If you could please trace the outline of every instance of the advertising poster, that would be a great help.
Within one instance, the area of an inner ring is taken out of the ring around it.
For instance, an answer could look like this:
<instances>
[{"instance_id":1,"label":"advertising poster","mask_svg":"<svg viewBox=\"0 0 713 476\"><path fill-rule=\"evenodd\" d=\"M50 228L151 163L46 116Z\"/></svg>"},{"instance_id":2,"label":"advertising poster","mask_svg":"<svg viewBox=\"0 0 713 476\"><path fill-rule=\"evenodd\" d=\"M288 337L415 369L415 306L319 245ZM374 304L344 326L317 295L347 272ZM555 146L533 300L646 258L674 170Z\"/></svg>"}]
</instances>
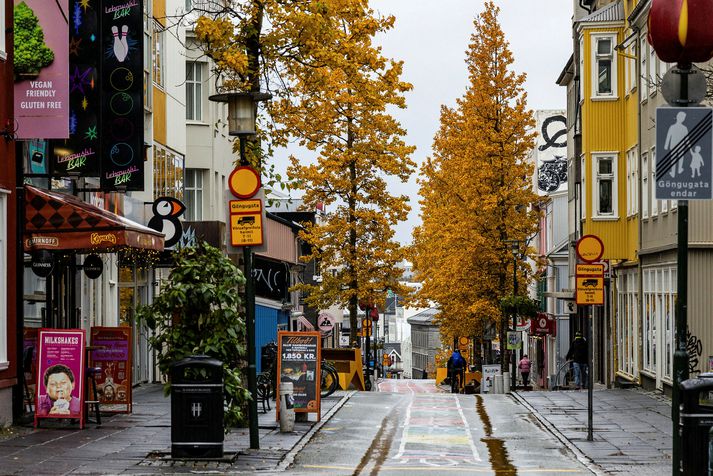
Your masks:
<instances>
[{"instance_id":1,"label":"advertising poster","mask_svg":"<svg viewBox=\"0 0 713 476\"><path fill-rule=\"evenodd\" d=\"M69 89L68 64L69 48L68 37L69 21L68 0L49 1L45 0L14 0L15 41L14 56L14 111L17 128L16 134L18 139L66 139L69 134Z\"/></svg>"},{"instance_id":2,"label":"advertising poster","mask_svg":"<svg viewBox=\"0 0 713 476\"><path fill-rule=\"evenodd\" d=\"M557 192L563 192L567 190L567 135L566 112L562 110L540 110L535 113L536 118L537 146L532 152L537 170L537 190L539 195L547 195Z\"/></svg>"},{"instance_id":3,"label":"advertising poster","mask_svg":"<svg viewBox=\"0 0 713 476\"><path fill-rule=\"evenodd\" d=\"M101 33L100 52L102 50L100 86L102 92L101 151L101 190L106 191L126 190L131 191L140 191L144 189L144 171L143 128L144 114L143 99L144 95L143 76L143 13L141 0L106 0L101 3L102 9L100 13Z\"/></svg>"},{"instance_id":4,"label":"advertising poster","mask_svg":"<svg viewBox=\"0 0 713 476\"><path fill-rule=\"evenodd\" d=\"M494 364L490 365L482 365L482 378L481 393L490 393L491 389L493 388L495 375L496 376L501 374L501 368L500 364Z\"/></svg>"},{"instance_id":5,"label":"advertising poster","mask_svg":"<svg viewBox=\"0 0 713 476\"><path fill-rule=\"evenodd\" d=\"M76 329L39 329L39 354L37 362L37 385L35 421L35 427L39 425L39 420L45 418L71 418L80 420L80 428L84 425L83 401L84 397L84 367L85 336L84 330Z\"/></svg>"},{"instance_id":6,"label":"advertising poster","mask_svg":"<svg viewBox=\"0 0 713 476\"><path fill-rule=\"evenodd\" d=\"M97 388L99 395L99 399L102 405L121 405L126 408L116 412L130 412L132 403L131 384L131 370L132 366L131 351L131 327L91 327L91 349L90 358L91 366L102 369L101 373L96 377Z\"/></svg>"},{"instance_id":7,"label":"advertising poster","mask_svg":"<svg viewBox=\"0 0 713 476\"><path fill-rule=\"evenodd\" d=\"M320 332L293 332L279 331L278 336L278 396L280 392L279 386L285 382L291 382L293 386L293 403L295 412L316 412L319 420L321 415L320 404L321 370L320 366L321 358L321 339ZM277 417L279 420L279 409Z\"/></svg>"},{"instance_id":8,"label":"advertising poster","mask_svg":"<svg viewBox=\"0 0 713 476\"><path fill-rule=\"evenodd\" d=\"M99 177L99 157L100 139L99 135L100 99L98 70L100 54L99 42L98 1L78 0L69 0L70 15L69 42L69 139L53 141L51 167L51 171L54 176L65 177L75 175Z\"/></svg>"}]
</instances>

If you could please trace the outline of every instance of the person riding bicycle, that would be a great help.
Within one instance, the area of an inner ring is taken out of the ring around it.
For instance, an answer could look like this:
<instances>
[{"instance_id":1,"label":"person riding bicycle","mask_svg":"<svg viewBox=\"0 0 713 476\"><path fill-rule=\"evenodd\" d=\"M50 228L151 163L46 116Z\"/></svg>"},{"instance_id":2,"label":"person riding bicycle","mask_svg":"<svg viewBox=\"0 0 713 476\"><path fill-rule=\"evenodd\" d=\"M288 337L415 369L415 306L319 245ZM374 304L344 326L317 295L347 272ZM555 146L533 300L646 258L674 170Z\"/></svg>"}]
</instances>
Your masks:
<instances>
[{"instance_id":1,"label":"person riding bicycle","mask_svg":"<svg viewBox=\"0 0 713 476\"><path fill-rule=\"evenodd\" d=\"M452 354L447 363L447 370L451 385L452 393L459 392L462 386L465 375L465 370L467 366L466 359L461 354L459 349L455 349Z\"/></svg>"}]
</instances>

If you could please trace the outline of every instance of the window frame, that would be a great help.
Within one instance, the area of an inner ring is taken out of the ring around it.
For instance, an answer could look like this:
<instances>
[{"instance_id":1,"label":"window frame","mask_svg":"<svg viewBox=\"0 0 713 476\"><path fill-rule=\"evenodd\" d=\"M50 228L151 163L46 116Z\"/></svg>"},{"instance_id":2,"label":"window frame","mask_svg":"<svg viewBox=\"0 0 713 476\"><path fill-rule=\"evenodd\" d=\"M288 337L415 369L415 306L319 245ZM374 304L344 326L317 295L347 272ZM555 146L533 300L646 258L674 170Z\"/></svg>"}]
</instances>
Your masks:
<instances>
[{"instance_id":1,"label":"window frame","mask_svg":"<svg viewBox=\"0 0 713 476\"><path fill-rule=\"evenodd\" d=\"M186 121L192 123L204 123L204 98L205 96L203 74L208 64L200 61L188 60L186 63ZM193 107L189 107L189 96L193 99ZM189 79L189 66L192 70L193 79ZM196 92L200 93L198 103L196 104ZM200 78L196 80L196 72L199 72ZM190 111L194 117L188 117ZM189 89L193 93L189 95Z\"/></svg>"},{"instance_id":2,"label":"window frame","mask_svg":"<svg viewBox=\"0 0 713 476\"><path fill-rule=\"evenodd\" d=\"M647 219L649 216L649 201L651 196L649 177L651 169L650 168L649 156L647 152L643 152L641 155L642 167L642 196L641 211L642 219Z\"/></svg>"},{"instance_id":3,"label":"window frame","mask_svg":"<svg viewBox=\"0 0 713 476\"><path fill-rule=\"evenodd\" d=\"M617 56L614 47L616 44L616 34L610 33L604 33L600 34L592 34L590 40L592 45L591 50L591 58L593 67L591 73L592 85L591 100L601 99L612 100L618 98L617 90ZM610 92L604 93L599 91L599 61L608 59L610 63L609 71L610 81ZM608 40L610 45L610 51L606 54L599 54L599 42L603 40Z\"/></svg>"},{"instance_id":4,"label":"window frame","mask_svg":"<svg viewBox=\"0 0 713 476\"><path fill-rule=\"evenodd\" d=\"M627 217L631 217L639 213L639 202L638 165L638 149L636 145L627 151L626 156L626 164L627 168L626 172L627 176Z\"/></svg>"},{"instance_id":5,"label":"window frame","mask_svg":"<svg viewBox=\"0 0 713 476\"><path fill-rule=\"evenodd\" d=\"M3 33L0 37L0 60L7 61L8 53L6 49L7 46L6 41L6 37ZM3 27L3 32L5 28L5 21L6 19L5 14L6 4L6 0L0 0L0 23Z\"/></svg>"},{"instance_id":6,"label":"window frame","mask_svg":"<svg viewBox=\"0 0 713 476\"><path fill-rule=\"evenodd\" d=\"M649 65L648 76L649 80L648 84L649 96L655 96L657 92L657 86L656 88L658 71L657 57L654 48L649 46Z\"/></svg>"},{"instance_id":7,"label":"window frame","mask_svg":"<svg viewBox=\"0 0 713 476\"><path fill-rule=\"evenodd\" d=\"M165 44L165 29L159 22L154 19L153 22L152 47L152 84L157 87L163 90L165 87L165 70L164 66Z\"/></svg>"},{"instance_id":8,"label":"window frame","mask_svg":"<svg viewBox=\"0 0 713 476\"><path fill-rule=\"evenodd\" d=\"M656 148L652 147L650 150L650 161L652 173L651 203L651 211L650 215L652 218L658 216L659 204L659 200L656 199L656 174L655 170L656 158Z\"/></svg>"},{"instance_id":9,"label":"window frame","mask_svg":"<svg viewBox=\"0 0 713 476\"><path fill-rule=\"evenodd\" d=\"M0 188L0 273L8 273L8 256L7 247L9 244L7 233L8 215L8 202L9 192ZM0 285L0 329L7 330L7 307L8 302L7 287L4 283L9 282L10 278L7 274L1 277L0 282L4 284ZM8 351L8 340L12 337L5 331L4 335L0 335L0 371L9 368Z\"/></svg>"},{"instance_id":10,"label":"window frame","mask_svg":"<svg viewBox=\"0 0 713 476\"><path fill-rule=\"evenodd\" d=\"M593 191L592 203L593 207L592 212L592 219L605 220L615 220L619 218L618 207L618 154L613 152L592 153L592 173ZM612 213L602 213L600 210L600 197L599 192L600 188L599 183L604 180L611 180L612 195L611 199ZM611 160L612 164L612 170L611 174L601 174L599 171L599 163L603 160Z\"/></svg>"},{"instance_id":11,"label":"window frame","mask_svg":"<svg viewBox=\"0 0 713 476\"><path fill-rule=\"evenodd\" d=\"M186 214L185 219L189 221L203 221L203 210L204 174L204 169L192 168L186 168L184 174L184 203L186 206Z\"/></svg>"},{"instance_id":12,"label":"window frame","mask_svg":"<svg viewBox=\"0 0 713 476\"><path fill-rule=\"evenodd\" d=\"M587 219L587 198L586 165L586 161L585 156L581 156L580 158L581 164L580 162L581 180L581 191L582 213L582 219L585 220Z\"/></svg>"},{"instance_id":13,"label":"window frame","mask_svg":"<svg viewBox=\"0 0 713 476\"><path fill-rule=\"evenodd\" d=\"M639 79L642 83L641 88L641 102L647 101L649 94L648 69L648 43L646 37L646 32L642 30L642 35L639 41L639 60L640 64L639 71Z\"/></svg>"}]
</instances>

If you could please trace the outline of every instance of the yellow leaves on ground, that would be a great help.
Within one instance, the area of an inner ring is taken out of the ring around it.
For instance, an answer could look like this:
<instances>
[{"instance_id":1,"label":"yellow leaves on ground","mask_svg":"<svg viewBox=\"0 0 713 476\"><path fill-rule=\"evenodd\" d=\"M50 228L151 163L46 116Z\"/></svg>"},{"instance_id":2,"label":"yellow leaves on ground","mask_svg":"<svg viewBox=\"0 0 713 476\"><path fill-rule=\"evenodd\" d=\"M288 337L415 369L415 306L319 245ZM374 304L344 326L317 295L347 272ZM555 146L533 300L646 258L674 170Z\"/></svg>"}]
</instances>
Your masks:
<instances>
[{"instance_id":1,"label":"yellow leaves on ground","mask_svg":"<svg viewBox=\"0 0 713 476\"><path fill-rule=\"evenodd\" d=\"M505 240L519 240L521 252L526 252L526 241L535 233L538 218L537 197L531 187L532 167L526 160L527 154L534 144L532 113L526 109L525 93L522 86L525 78L511 71L513 59L497 19L499 9L489 1L483 13L476 19L466 60L471 83L454 108L442 107L441 126L434 139L433 156L423 164L420 182L423 224L415 230L412 258L416 275L424 284L418 297L422 303L435 302L441 310L438 319L444 336L481 336L487 324L502 323L499 300L512 292L513 258ZM517 273L523 290L525 281L525 269L521 260Z\"/></svg>"}]
</instances>

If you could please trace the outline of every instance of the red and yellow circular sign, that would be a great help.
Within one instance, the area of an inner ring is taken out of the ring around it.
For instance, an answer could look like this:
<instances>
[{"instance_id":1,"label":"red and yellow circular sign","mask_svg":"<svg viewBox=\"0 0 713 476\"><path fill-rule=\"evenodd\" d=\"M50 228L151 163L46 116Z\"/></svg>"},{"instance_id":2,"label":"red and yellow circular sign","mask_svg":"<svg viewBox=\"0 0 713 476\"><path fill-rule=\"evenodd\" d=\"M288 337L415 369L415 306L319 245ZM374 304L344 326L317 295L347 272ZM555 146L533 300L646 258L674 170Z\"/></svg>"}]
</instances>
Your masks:
<instances>
[{"instance_id":1,"label":"red and yellow circular sign","mask_svg":"<svg viewBox=\"0 0 713 476\"><path fill-rule=\"evenodd\" d=\"M261 186L261 182L259 174L255 169L249 166L239 166L233 170L229 177L229 189L234 196L240 199L247 199L252 197L257 193Z\"/></svg>"},{"instance_id":2,"label":"red and yellow circular sign","mask_svg":"<svg viewBox=\"0 0 713 476\"><path fill-rule=\"evenodd\" d=\"M584 235L577 241L576 250L577 255L581 260L589 263L598 261L603 255L604 251L604 247L603 243L599 237L595 235Z\"/></svg>"}]
</instances>

